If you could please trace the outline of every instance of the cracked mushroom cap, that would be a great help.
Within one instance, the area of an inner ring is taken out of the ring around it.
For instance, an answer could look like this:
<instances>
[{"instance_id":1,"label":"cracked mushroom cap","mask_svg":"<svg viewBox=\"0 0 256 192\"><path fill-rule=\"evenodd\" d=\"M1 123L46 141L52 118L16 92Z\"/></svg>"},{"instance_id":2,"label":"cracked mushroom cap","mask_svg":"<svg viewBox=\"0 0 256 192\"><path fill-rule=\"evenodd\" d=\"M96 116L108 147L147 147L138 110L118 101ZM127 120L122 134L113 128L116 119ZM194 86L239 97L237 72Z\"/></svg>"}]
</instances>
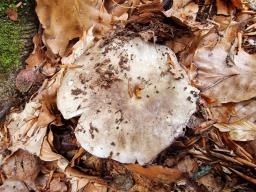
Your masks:
<instances>
[{"instance_id":1,"label":"cracked mushroom cap","mask_svg":"<svg viewBox=\"0 0 256 192\"><path fill-rule=\"evenodd\" d=\"M76 138L83 148L92 154L99 157L105 158L109 157L123 163L132 163L137 161L141 164L147 163L154 159L158 154L172 143L178 136L182 134L187 123L190 117L196 110L196 103L198 90L190 85L184 71L178 63L174 53L168 47L145 42L141 39L137 37L116 37L101 41L75 62L82 67L74 69L69 69L64 78L58 93L57 102L58 108L66 119L81 115L75 131Z\"/></svg>"}]
</instances>

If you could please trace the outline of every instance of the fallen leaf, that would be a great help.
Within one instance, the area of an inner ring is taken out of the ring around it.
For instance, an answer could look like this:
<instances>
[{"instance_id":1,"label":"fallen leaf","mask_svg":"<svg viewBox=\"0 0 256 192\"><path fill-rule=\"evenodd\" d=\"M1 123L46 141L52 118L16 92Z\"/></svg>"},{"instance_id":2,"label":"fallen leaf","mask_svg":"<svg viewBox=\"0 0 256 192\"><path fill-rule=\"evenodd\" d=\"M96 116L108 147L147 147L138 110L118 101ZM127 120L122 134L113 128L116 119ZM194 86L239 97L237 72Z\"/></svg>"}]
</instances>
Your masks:
<instances>
[{"instance_id":1,"label":"fallen leaf","mask_svg":"<svg viewBox=\"0 0 256 192\"><path fill-rule=\"evenodd\" d=\"M237 54L230 51L232 46L231 42L235 40L236 26L233 26L228 28L223 38L219 41L217 35L211 35L207 37L215 40L215 45L209 40L202 44L197 50L195 54L193 59L193 63L197 66L198 74L196 78L197 82L198 82L197 86L201 91L201 93L214 100L216 105L221 103L238 102L251 99L256 96L256 79L252 77L254 77L256 73L256 54L249 55L242 48Z\"/></svg>"},{"instance_id":2,"label":"fallen leaf","mask_svg":"<svg viewBox=\"0 0 256 192\"><path fill-rule=\"evenodd\" d=\"M42 41L40 35L37 33L33 38L34 48L30 55L29 56L25 61L27 65L26 68L27 69L35 70L43 66L43 65L47 60L47 58L45 54L45 51L42 50Z\"/></svg>"},{"instance_id":3,"label":"fallen leaf","mask_svg":"<svg viewBox=\"0 0 256 192\"><path fill-rule=\"evenodd\" d=\"M0 191L3 192L28 192L30 191L24 182L17 180L8 180L4 181L3 185L0 186Z\"/></svg>"},{"instance_id":4,"label":"fallen leaf","mask_svg":"<svg viewBox=\"0 0 256 192\"><path fill-rule=\"evenodd\" d=\"M83 32L90 28L94 24L101 31L106 30L108 27L111 20L111 16L103 9L101 1L89 1L77 0L72 3L66 0L65 1L61 0L54 1L48 0L37 0L36 12L44 30L44 35L45 43L51 50L55 54L64 55L66 48L71 40L82 37Z\"/></svg>"},{"instance_id":5,"label":"fallen leaf","mask_svg":"<svg viewBox=\"0 0 256 192\"><path fill-rule=\"evenodd\" d=\"M49 191L54 192L67 192L68 190L68 188L64 181L60 181L62 180L59 178L54 178L50 183Z\"/></svg>"},{"instance_id":6,"label":"fallen leaf","mask_svg":"<svg viewBox=\"0 0 256 192\"><path fill-rule=\"evenodd\" d=\"M103 186L91 183L87 184L83 189L82 192L107 192L108 190L109 189Z\"/></svg>"},{"instance_id":7,"label":"fallen leaf","mask_svg":"<svg viewBox=\"0 0 256 192\"><path fill-rule=\"evenodd\" d=\"M190 177L192 177L194 173L194 170L195 172L198 168L198 165L196 161L193 159L189 157L187 157L183 158L181 161L180 160L176 166L177 169L181 172L188 175Z\"/></svg>"},{"instance_id":8,"label":"fallen leaf","mask_svg":"<svg viewBox=\"0 0 256 192\"><path fill-rule=\"evenodd\" d=\"M84 31L82 36L78 42L72 47L72 52L71 54L67 56L62 58L62 63L65 64L70 64L74 63L76 59L77 59L88 49L92 46L94 42L94 38L93 31L94 27L91 27L87 30L89 31Z\"/></svg>"},{"instance_id":9,"label":"fallen leaf","mask_svg":"<svg viewBox=\"0 0 256 192\"><path fill-rule=\"evenodd\" d=\"M217 177L210 173L211 174L208 174L202 177L195 181L197 182L197 183L202 185L209 191L214 192L218 192L222 191L223 185L222 187L221 178L219 177Z\"/></svg>"},{"instance_id":10,"label":"fallen leaf","mask_svg":"<svg viewBox=\"0 0 256 192\"><path fill-rule=\"evenodd\" d=\"M18 17L18 14L16 10L14 9L8 8L6 12L6 13L10 20L15 21L17 21Z\"/></svg>"},{"instance_id":11,"label":"fallen leaf","mask_svg":"<svg viewBox=\"0 0 256 192\"><path fill-rule=\"evenodd\" d=\"M65 170L65 175L66 173L67 178L70 178L71 188L71 192L76 192L83 188L88 184L91 182L95 184L94 185L98 186L101 188L108 188L108 186L105 181L97 177L89 176L82 172L68 166Z\"/></svg>"},{"instance_id":12,"label":"fallen leaf","mask_svg":"<svg viewBox=\"0 0 256 192\"><path fill-rule=\"evenodd\" d=\"M209 29L213 27L213 25L208 23L206 24L201 23L197 21L196 22L196 18L199 8L198 4L190 0L181 0L177 1L173 1L173 4L171 8L163 13L168 17L174 17L182 23L192 28L193 29Z\"/></svg>"},{"instance_id":13,"label":"fallen leaf","mask_svg":"<svg viewBox=\"0 0 256 192\"><path fill-rule=\"evenodd\" d=\"M51 147L49 143L45 137L44 140L41 146L40 156L40 160L41 159L45 161L54 161L59 160L65 158L59 154L56 153L52 151Z\"/></svg>"},{"instance_id":14,"label":"fallen leaf","mask_svg":"<svg viewBox=\"0 0 256 192\"><path fill-rule=\"evenodd\" d=\"M248 120L251 122L255 122L256 118L256 101L253 97L253 99L237 103L231 103L223 104L219 106L213 106L209 108L212 114L212 118L218 122L221 123L233 123L242 120Z\"/></svg>"},{"instance_id":15,"label":"fallen leaf","mask_svg":"<svg viewBox=\"0 0 256 192\"><path fill-rule=\"evenodd\" d=\"M255 140L256 138L256 125L252 122L244 120L242 120L231 124L227 124L219 123L213 125L220 130L222 132L229 132L229 134L232 140L237 141L248 141Z\"/></svg>"},{"instance_id":16,"label":"fallen leaf","mask_svg":"<svg viewBox=\"0 0 256 192\"><path fill-rule=\"evenodd\" d=\"M35 156L31 154L26 151L20 150L18 150L4 161L3 166L2 164L1 169L6 177L9 179L20 180L26 182L28 185L33 186L35 180L40 170L40 163L39 159Z\"/></svg>"},{"instance_id":17,"label":"fallen leaf","mask_svg":"<svg viewBox=\"0 0 256 192\"><path fill-rule=\"evenodd\" d=\"M10 141L11 145L9 149L14 152L19 149L23 149L29 151L30 153L40 155L41 146L47 131L47 124L55 119L55 116L53 116L49 113L48 108L41 107L50 102L52 102L51 98L56 98L57 91L60 85L60 83L63 74L63 70L60 70L56 75L52 77L49 81L47 79L39 90L37 95L32 98L31 101L26 104L24 110L20 112L16 112L9 115L6 124L6 128L10 135ZM40 116L41 109L43 109L42 115L47 115L46 117ZM39 116L40 118L40 123L38 120ZM47 123L43 121L47 119ZM55 100L52 101L55 102Z\"/></svg>"}]
</instances>

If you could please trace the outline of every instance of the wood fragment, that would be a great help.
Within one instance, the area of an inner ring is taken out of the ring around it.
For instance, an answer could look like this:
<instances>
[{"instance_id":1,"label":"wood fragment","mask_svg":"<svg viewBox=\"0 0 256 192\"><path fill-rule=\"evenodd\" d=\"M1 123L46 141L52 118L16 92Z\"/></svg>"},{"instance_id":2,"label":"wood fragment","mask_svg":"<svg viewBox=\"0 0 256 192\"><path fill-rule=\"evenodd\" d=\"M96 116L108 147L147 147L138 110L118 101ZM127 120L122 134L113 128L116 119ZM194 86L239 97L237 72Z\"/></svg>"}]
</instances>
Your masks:
<instances>
[{"instance_id":1,"label":"wood fragment","mask_svg":"<svg viewBox=\"0 0 256 192\"><path fill-rule=\"evenodd\" d=\"M229 169L244 179L254 184L255 186L256 184L256 179L246 175L232 168L229 168Z\"/></svg>"},{"instance_id":2,"label":"wood fragment","mask_svg":"<svg viewBox=\"0 0 256 192\"><path fill-rule=\"evenodd\" d=\"M221 154L222 153L218 153L211 151L210 150L209 154L220 159L231 162L236 164L243 165L243 163L229 156Z\"/></svg>"}]
</instances>

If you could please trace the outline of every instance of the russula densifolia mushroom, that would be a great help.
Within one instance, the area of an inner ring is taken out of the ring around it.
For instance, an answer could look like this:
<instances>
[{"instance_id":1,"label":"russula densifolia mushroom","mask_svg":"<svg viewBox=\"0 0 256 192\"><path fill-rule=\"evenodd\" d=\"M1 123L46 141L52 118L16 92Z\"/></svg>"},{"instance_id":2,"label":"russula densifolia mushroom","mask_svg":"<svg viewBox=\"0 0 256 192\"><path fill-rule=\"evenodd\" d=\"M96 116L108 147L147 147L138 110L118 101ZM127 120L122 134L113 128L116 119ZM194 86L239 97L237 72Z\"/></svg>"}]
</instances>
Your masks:
<instances>
[{"instance_id":1,"label":"russula densifolia mushroom","mask_svg":"<svg viewBox=\"0 0 256 192\"><path fill-rule=\"evenodd\" d=\"M123 163L130 163L137 162L141 164L147 163L154 159L158 154L172 143L178 136L182 134L190 117L196 110L196 103L198 90L190 85L187 77L184 71L178 62L172 50L165 46L147 42L138 37L131 37L117 36L99 41L95 46L88 51L75 62L81 68L69 69L65 75L61 86L58 93L57 102L58 107L65 119L81 115L75 131L76 138L83 148L92 154L99 157L105 158L109 157Z\"/></svg>"}]
</instances>

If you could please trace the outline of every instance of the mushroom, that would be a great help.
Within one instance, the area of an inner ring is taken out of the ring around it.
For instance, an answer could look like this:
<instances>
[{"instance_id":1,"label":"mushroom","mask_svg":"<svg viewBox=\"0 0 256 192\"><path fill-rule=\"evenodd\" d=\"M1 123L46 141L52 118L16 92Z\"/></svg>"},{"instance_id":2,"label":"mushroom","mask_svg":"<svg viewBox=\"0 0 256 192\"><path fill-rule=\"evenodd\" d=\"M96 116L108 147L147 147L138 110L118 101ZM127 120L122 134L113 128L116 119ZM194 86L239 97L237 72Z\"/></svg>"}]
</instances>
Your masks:
<instances>
[{"instance_id":1,"label":"mushroom","mask_svg":"<svg viewBox=\"0 0 256 192\"><path fill-rule=\"evenodd\" d=\"M95 156L103 158L111 158L122 163L131 163L136 162L143 164L150 162L163 150L169 146L178 136L182 135L191 115L196 111L196 102L198 98L198 90L190 85L184 69L179 64L175 55L171 49L165 46L143 41L142 39L131 35L127 37L121 36L112 36L100 41L83 55L74 63L81 67L77 68L69 69L65 75L57 96L57 106L66 120L76 116L81 116L75 131L76 138L83 148Z\"/></svg>"}]
</instances>

